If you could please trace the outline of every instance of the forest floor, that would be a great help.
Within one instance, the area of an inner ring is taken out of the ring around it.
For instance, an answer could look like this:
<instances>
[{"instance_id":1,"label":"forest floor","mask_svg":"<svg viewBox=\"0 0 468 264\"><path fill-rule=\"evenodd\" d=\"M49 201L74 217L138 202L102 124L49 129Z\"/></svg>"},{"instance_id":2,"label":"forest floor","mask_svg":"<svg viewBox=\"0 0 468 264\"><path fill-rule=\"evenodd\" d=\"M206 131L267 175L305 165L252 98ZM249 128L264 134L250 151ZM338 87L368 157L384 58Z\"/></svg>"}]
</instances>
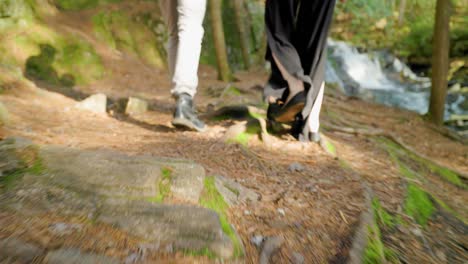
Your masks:
<instances>
[{"instance_id":1,"label":"forest floor","mask_svg":"<svg viewBox=\"0 0 468 264\"><path fill-rule=\"evenodd\" d=\"M36 93L20 82L12 82L7 90L0 98L9 111L10 121L2 131L1 138L19 136L31 139L37 144L66 146L81 149L111 149L130 154L146 154L162 157L187 158L205 167L208 175L222 175L233 179L254 190L262 196L258 203L235 206L229 210L229 220L235 226L246 248L247 263L258 263L259 251L250 241L255 235L283 237L285 242L273 259L275 263L292 262L295 252L305 257L306 263L341 262L346 260L360 222L360 214L366 210L363 182L368 184L386 212L401 222L391 227L381 226L383 243L403 262L463 263L467 258L466 229L467 210L466 177L462 179L463 187L454 185L435 172L424 172L423 179L409 179L401 170L400 159L416 168L423 166L408 154L403 158L394 159L384 138L394 139L405 147L408 151L466 175L468 147L443 135L419 116L413 113L347 98L330 90L326 96L322 115L323 133L336 150L336 158L317 144L298 142L288 135L271 135L267 144L255 135L245 144L226 142L225 133L236 123L243 122L229 117L223 120L206 119L209 129L204 133L177 130L170 124L174 105L168 91L167 80L151 74L132 74L133 68L113 80L120 83L120 78L139 80L148 79L161 85L141 87L136 94L149 101L151 111L130 117L113 110L107 115L98 115L74 108L75 100L60 95ZM202 114L211 108L218 108L222 105L258 104L262 93L258 89L267 76L258 72L239 74L235 93L226 92L226 84L217 81L214 70L203 67L197 106ZM414 183L430 195L436 209L425 226L418 225L405 211L408 183ZM132 93L132 86L119 97L120 89L105 91L94 85L79 90L88 94L101 91L122 99ZM48 245L45 238L33 234L43 234L42 226L39 222L31 228L28 239ZM106 234L91 237L96 240L107 239L108 232L125 236L109 227L88 231ZM69 245L85 246L71 236L62 243ZM173 258L187 263L196 260L178 255ZM111 255L122 248L104 249L104 254ZM290 168L293 163L301 164L302 169L294 170ZM4 219L21 222L12 214ZM445 209L436 201L444 201ZM20 223L16 228L25 228ZM202 257L201 262L210 260Z\"/></svg>"},{"instance_id":2,"label":"forest floor","mask_svg":"<svg viewBox=\"0 0 468 264\"><path fill-rule=\"evenodd\" d=\"M279 237L284 241L271 259L272 263L342 263L350 259L352 248L362 231L366 232L364 258L373 263L465 263L468 259L468 210L467 205L468 145L452 138L446 129L433 126L415 113L374 104L347 97L331 88L327 89L321 117L324 140L323 145L298 142L286 133L244 134L244 140L230 141L226 137L237 126L242 126L252 118L243 116L239 118L225 113L214 117L214 111L226 106L254 106L262 110L261 89L268 75L261 69L237 74L236 81L229 84L218 81L216 71L206 65L199 68L200 85L196 101L197 108L209 128L205 133L178 130L171 125L174 102L169 93L170 83L165 72L146 65L133 56L108 50L90 37L90 41L104 60L104 66L111 74L101 81L69 90L10 76L7 70L0 68L0 72L6 80L0 99L8 111L8 123L0 129L0 139L11 137L25 137L40 145L58 145L78 149L108 149L132 155L142 154L158 157L183 158L195 161L206 169L207 175L220 175L232 179L260 195L259 202L243 203L229 208L228 219L237 231L245 247L245 263L258 263L261 251L251 241L254 236ZM123 260L138 248L139 238L111 226L97 223L79 234L72 233L59 238L47 230L51 222L72 221L61 215L36 216L26 219L20 214L5 211L0 213L0 239L14 235L47 249L71 246ZM96 93L105 93L110 100L107 114L96 114L75 108L77 101ZM142 260L148 263L159 261L190 263L217 262L206 256L193 256L180 253L162 255L156 252ZM130 95L149 101L149 112L129 116L124 114L122 105ZM53 21L58 30L72 30L91 33L90 25L80 24L78 18ZM372 212L373 218L365 220L365 212ZM179 203L169 198L168 203Z\"/></svg>"}]
</instances>

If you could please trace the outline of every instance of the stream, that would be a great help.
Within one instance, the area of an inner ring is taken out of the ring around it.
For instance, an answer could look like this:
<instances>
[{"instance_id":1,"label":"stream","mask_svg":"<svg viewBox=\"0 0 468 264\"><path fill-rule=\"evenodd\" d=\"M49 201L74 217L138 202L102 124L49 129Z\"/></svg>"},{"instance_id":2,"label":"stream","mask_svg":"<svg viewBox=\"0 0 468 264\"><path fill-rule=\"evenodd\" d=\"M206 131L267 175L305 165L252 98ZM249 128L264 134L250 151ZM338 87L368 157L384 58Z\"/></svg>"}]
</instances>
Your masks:
<instances>
[{"instance_id":1,"label":"stream","mask_svg":"<svg viewBox=\"0 0 468 264\"><path fill-rule=\"evenodd\" d=\"M416 75L406 64L390 53L386 51L381 51L361 52L356 48L347 43L328 39L328 61L326 69L326 82L338 86L345 94L385 105L410 110L422 114L427 113L429 105L431 82L430 78ZM455 115L468 115L468 92L459 89L449 89L447 96L445 112L445 119L449 120Z\"/></svg>"}]
</instances>

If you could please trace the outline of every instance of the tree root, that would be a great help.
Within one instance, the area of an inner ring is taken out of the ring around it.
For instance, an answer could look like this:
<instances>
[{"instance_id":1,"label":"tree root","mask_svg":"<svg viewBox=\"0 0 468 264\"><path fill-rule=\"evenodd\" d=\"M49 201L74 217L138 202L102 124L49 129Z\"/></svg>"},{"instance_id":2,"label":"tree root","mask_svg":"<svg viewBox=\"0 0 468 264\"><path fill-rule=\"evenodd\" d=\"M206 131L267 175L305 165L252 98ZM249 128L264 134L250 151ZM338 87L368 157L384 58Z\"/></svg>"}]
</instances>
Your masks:
<instances>
[{"instance_id":1,"label":"tree root","mask_svg":"<svg viewBox=\"0 0 468 264\"><path fill-rule=\"evenodd\" d=\"M342 127L330 124L327 124L324 128L330 131L334 131L344 133L364 136L383 137L387 138L401 146L401 147L426 160L428 160L440 167L444 167L452 171L465 180L468 180L468 175L446 165L442 165L406 144L401 138L389 132L385 131L381 129L362 129L358 128L358 129L350 127Z\"/></svg>"}]
</instances>

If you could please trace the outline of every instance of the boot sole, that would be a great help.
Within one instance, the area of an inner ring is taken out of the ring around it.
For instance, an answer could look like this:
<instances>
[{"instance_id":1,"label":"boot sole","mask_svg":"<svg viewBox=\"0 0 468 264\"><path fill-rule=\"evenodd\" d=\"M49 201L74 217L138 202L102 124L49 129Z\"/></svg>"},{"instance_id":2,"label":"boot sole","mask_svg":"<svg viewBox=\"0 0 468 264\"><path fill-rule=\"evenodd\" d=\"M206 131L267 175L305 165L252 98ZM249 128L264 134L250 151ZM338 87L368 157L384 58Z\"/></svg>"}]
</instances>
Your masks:
<instances>
[{"instance_id":1,"label":"boot sole","mask_svg":"<svg viewBox=\"0 0 468 264\"><path fill-rule=\"evenodd\" d=\"M202 128L200 128L196 127L193 123L185 119L180 118L176 118L172 120L172 125L176 127L181 127L188 128L188 129L200 132L204 132L206 129L206 127Z\"/></svg>"},{"instance_id":2,"label":"boot sole","mask_svg":"<svg viewBox=\"0 0 468 264\"><path fill-rule=\"evenodd\" d=\"M305 103L298 103L293 105L292 105L277 115L274 119L276 122L283 123L293 122L295 118L296 115L300 112L301 112L305 105Z\"/></svg>"}]
</instances>

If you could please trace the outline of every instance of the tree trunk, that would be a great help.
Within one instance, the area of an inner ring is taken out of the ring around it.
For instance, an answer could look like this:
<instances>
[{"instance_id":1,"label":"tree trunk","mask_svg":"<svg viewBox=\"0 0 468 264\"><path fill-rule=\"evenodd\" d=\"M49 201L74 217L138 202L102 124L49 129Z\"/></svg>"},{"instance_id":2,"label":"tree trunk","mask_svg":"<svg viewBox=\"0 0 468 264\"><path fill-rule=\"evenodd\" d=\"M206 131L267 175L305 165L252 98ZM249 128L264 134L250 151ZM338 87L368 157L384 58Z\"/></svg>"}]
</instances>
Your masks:
<instances>
[{"instance_id":1,"label":"tree trunk","mask_svg":"<svg viewBox=\"0 0 468 264\"><path fill-rule=\"evenodd\" d=\"M222 0L209 0L209 10L210 14L213 33L213 39L215 47L216 57L217 61L219 78L226 82L231 80L231 71L229 67L227 56L227 52L226 48L222 16Z\"/></svg>"},{"instance_id":2,"label":"tree trunk","mask_svg":"<svg viewBox=\"0 0 468 264\"><path fill-rule=\"evenodd\" d=\"M240 46L242 53L244 65L246 69L249 69L251 65L250 61L250 57L249 38L248 31L246 25L246 18L245 14L247 11L244 5L244 0L228 0L232 1L235 14L236 26L239 34Z\"/></svg>"},{"instance_id":3,"label":"tree trunk","mask_svg":"<svg viewBox=\"0 0 468 264\"><path fill-rule=\"evenodd\" d=\"M404 19L405 18L406 4L407 0L400 0L399 13L399 24L400 26L403 25Z\"/></svg>"},{"instance_id":4,"label":"tree trunk","mask_svg":"<svg viewBox=\"0 0 468 264\"><path fill-rule=\"evenodd\" d=\"M439 125L443 123L448 80L449 56L449 32L450 28L449 24L450 20L450 0L437 0L433 47L432 70L432 85L429 112L429 116L432 122Z\"/></svg>"},{"instance_id":5,"label":"tree trunk","mask_svg":"<svg viewBox=\"0 0 468 264\"><path fill-rule=\"evenodd\" d=\"M265 57L268 47L267 39L267 35L266 32L263 32L261 41L260 46L258 53L258 64L261 65L265 65Z\"/></svg>"}]
</instances>

